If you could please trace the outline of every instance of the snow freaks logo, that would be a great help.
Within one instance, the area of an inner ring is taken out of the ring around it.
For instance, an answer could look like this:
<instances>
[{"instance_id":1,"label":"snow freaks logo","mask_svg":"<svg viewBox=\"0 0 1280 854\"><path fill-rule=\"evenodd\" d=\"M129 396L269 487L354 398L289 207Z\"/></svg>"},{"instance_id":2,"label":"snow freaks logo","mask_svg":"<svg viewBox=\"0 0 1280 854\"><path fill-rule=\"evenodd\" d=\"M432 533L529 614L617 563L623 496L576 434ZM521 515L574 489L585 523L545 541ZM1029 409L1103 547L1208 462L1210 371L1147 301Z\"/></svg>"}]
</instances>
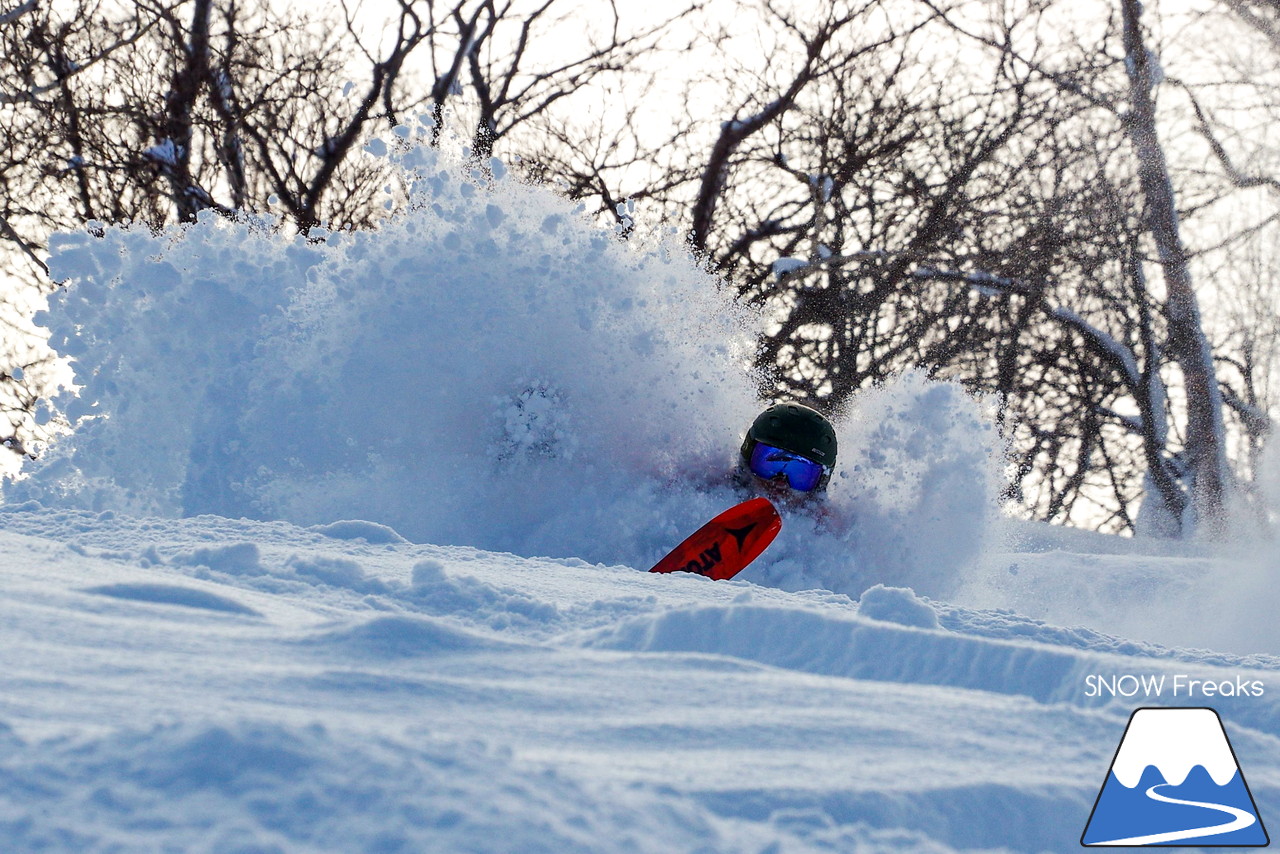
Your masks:
<instances>
[{"instance_id":1,"label":"snow freaks logo","mask_svg":"<svg viewBox=\"0 0 1280 854\"><path fill-rule=\"evenodd\" d=\"M1270 841L1216 710L1208 708L1138 708L1131 717L1080 841L1083 846L1166 846L1263 847Z\"/></svg>"}]
</instances>

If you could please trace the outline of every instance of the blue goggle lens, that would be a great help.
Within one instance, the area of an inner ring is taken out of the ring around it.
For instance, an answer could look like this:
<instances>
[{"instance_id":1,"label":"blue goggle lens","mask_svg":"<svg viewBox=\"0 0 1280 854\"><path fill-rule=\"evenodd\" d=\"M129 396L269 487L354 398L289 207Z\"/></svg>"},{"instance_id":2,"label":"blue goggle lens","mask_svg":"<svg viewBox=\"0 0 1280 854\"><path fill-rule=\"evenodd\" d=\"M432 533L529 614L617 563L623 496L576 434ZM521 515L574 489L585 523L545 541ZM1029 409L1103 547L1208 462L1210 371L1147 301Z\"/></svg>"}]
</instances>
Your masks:
<instances>
[{"instance_id":1,"label":"blue goggle lens","mask_svg":"<svg viewBox=\"0 0 1280 854\"><path fill-rule=\"evenodd\" d=\"M748 466L752 472L763 479L772 480L783 475L792 489L804 492L811 491L819 485L825 473L825 468L820 464L801 455L762 443L757 443L752 452Z\"/></svg>"}]
</instances>

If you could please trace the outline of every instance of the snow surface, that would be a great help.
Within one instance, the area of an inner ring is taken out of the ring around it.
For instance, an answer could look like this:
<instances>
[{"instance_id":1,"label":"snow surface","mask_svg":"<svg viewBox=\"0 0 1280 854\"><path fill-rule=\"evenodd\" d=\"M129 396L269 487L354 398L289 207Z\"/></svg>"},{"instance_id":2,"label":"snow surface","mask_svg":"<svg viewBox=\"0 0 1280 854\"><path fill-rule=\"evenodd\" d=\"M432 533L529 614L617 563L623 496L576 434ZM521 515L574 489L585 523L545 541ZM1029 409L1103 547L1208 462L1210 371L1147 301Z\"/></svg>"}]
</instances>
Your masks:
<instances>
[{"instance_id":1,"label":"snow surface","mask_svg":"<svg viewBox=\"0 0 1280 854\"><path fill-rule=\"evenodd\" d=\"M73 358L81 395L56 402L76 426L22 480L6 484L1 512L0 833L4 851L551 851L1074 851L1131 711L1142 704L1212 705L1222 716L1264 821L1280 807L1280 651L1272 542L1256 532L1225 548L1112 539L999 519L994 500L1000 450L982 402L914 375L866 393L838 422L842 459L822 518L788 506L781 538L734 582L642 572L680 538L742 495L729 476L737 446L757 406L747 365L753 326L679 248L656 237L620 242L552 194L431 152L388 146L405 165L412 203L379 231L309 242L276 236L265 223L207 220L162 234L123 226L58 239L51 266L71 283L43 315L59 351ZM1123 674L1266 685L1261 696L1116 698L1088 690L1089 676Z\"/></svg>"}]
</instances>

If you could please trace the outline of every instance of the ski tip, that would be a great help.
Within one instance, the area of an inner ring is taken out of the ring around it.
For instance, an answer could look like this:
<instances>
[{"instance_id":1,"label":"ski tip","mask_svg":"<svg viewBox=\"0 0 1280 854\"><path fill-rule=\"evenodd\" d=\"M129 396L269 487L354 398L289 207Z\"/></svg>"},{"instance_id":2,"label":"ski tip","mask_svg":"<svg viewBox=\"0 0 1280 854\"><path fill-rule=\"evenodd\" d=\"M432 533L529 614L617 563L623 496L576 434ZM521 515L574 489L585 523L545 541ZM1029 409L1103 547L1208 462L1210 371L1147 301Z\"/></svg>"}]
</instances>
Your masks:
<instances>
[{"instance_id":1,"label":"ski tip","mask_svg":"<svg viewBox=\"0 0 1280 854\"><path fill-rule=\"evenodd\" d=\"M648 571L659 573L690 572L717 580L726 580L733 577L758 557L780 532L782 525L780 514L771 502L763 497L756 497L743 502L722 512L681 543Z\"/></svg>"}]
</instances>

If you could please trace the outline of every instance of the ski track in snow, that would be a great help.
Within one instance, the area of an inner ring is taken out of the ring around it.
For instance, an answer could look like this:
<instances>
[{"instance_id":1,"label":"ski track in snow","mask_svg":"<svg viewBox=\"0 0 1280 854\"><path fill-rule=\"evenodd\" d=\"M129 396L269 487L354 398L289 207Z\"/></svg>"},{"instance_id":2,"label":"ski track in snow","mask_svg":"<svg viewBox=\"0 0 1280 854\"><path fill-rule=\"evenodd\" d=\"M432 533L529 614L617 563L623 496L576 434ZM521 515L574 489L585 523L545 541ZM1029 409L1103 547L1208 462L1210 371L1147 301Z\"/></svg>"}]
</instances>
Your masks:
<instances>
[{"instance_id":1,"label":"ski track in snow","mask_svg":"<svg viewBox=\"0 0 1280 854\"><path fill-rule=\"evenodd\" d=\"M222 519L165 520L27 508L1 512L7 667L0 677L0 832L21 850L418 850L762 850L775 843L787 851L1072 850L1130 708L1083 697L1084 674L1139 669L1235 678L1219 656L1116 655L1114 637L1065 646L1056 627L1024 623L1016 640L996 637L1010 617L932 604L905 591L878 588L863 604L821 591L802 593L565 560L530 559L469 549L333 536L289 525ZM1262 809L1274 804L1280 715L1270 696L1221 704Z\"/></svg>"}]
</instances>

